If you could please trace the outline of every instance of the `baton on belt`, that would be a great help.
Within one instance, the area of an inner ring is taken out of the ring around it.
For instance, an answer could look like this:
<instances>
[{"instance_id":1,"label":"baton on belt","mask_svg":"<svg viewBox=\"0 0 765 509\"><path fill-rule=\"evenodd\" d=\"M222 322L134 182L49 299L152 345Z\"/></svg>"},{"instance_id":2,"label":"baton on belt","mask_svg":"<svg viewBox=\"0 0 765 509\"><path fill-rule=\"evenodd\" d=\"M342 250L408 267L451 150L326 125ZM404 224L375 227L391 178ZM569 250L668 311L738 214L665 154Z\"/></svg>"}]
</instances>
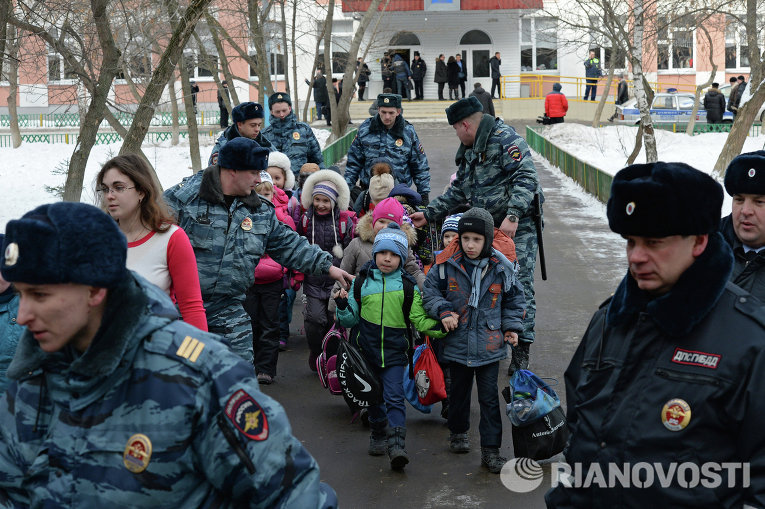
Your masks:
<instances>
[{"instance_id":1,"label":"baton on belt","mask_svg":"<svg viewBox=\"0 0 765 509\"><path fill-rule=\"evenodd\" d=\"M546 263L545 259L543 238L542 211L540 198L540 194L536 193L532 201L532 216L536 229L538 248L540 263L540 269L543 280L547 280Z\"/></svg>"}]
</instances>

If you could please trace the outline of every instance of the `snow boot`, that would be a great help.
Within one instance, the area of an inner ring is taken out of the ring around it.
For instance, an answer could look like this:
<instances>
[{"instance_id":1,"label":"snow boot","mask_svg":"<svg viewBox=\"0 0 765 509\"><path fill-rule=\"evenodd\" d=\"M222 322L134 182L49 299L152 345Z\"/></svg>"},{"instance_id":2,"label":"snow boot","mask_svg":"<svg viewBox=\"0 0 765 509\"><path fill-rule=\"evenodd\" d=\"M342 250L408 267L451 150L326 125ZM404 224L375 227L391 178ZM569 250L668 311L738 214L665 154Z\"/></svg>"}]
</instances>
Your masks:
<instances>
[{"instance_id":1,"label":"snow boot","mask_svg":"<svg viewBox=\"0 0 765 509\"><path fill-rule=\"evenodd\" d=\"M409 458L405 449L405 444L406 428L402 427L396 427L389 430L387 436L387 450L390 461L391 467L396 470L403 469L405 465L409 463Z\"/></svg>"},{"instance_id":2,"label":"snow boot","mask_svg":"<svg viewBox=\"0 0 765 509\"><path fill-rule=\"evenodd\" d=\"M466 453L470 451L470 445L467 433L452 433L450 436L450 451L457 454Z\"/></svg>"},{"instance_id":3,"label":"snow boot","mask_svg":"<svg viewBox=\"0 0 765 509\"><path fill-rule=\"evenodd\" d=\"M517 346L512 347L512 357L510 365L509 364L507 375L511 378L515 371L522 369L528 369L529 361L529 348L531 343L523 341L519 341Z\"/></svg>"},{"instance_id":4,"label":"snow boot","mask_svg":"<svg viewBox=\"0 0 765 509\"><path fill-rule=\"evenodd\" d=\"M481 464L487 468L491 473L500 473L507 460L508 459L499 455L499 449L497 448L481 447Z\"/></svg>"},{"instance_id":5,"label":"snow boot","mask_svg":"<svg viewBox=\"0 0 765 509\"><path fill-rule=\"evenodd\" d=\"M368 454L372 456L381 456L386 454L387 450L387 433L388 420L377 422L370 422L370 426L371 430L368 450Z\"/></svg>"}]
</instances>

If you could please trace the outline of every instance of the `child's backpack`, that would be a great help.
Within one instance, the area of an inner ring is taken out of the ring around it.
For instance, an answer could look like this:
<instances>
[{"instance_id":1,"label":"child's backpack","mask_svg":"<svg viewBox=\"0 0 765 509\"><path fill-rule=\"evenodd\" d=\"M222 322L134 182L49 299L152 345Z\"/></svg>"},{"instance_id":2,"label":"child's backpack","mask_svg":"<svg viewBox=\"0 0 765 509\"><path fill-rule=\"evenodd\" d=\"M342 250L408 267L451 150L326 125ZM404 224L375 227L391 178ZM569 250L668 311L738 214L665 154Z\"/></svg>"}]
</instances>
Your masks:
<instances>
[{"instance_id":1,"label":"child's backpack","mask_svg":"<svg viewBox=\"0 0 765 509\"><path fill-rule=\"evenodd\" d=\"M337 376L337 351L340 343L346 340L346 330L340 326L335 324L325 336L323 341L321 354L316 359L316 366L319 379L323 387L329 389L330 393L334 395L341 395L343 391Z\"/></svg>"}]
</instances>

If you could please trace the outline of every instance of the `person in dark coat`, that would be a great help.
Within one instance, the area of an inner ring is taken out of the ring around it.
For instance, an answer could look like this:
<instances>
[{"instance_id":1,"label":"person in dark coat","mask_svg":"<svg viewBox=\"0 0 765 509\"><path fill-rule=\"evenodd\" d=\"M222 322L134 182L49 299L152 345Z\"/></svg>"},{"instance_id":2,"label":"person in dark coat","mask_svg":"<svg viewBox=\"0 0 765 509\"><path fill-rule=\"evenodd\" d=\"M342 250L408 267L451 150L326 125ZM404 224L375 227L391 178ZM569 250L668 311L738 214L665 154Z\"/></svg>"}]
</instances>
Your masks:
<instances>
[{"instance_id":1,"label":"person in dark coat","mask_svg":"<svg viewBox=\"0 0 765 509\"><path fill-rule=\"evenodd\" d=\"M560 83L555 83L553 86L553 91L546 96L545 101L545 114L548 118L545 123L550 124L563 123L565 114L567 113L568 105L567 97L561 93L562 87Z\"/></svg>"},{"instance_id":2,"label":"person in dark coat","mask_svg":"<svg viewBox=\"0 0 765 509\"><path fill-rule=\"evenodd\" d=\"M438 99L442 101L445 100L443 93L444 85L448 82L447 67L444 54L440 54L436 60L436 64L434 76L434 82L438 84Z\"/></svg>"},{"instance_id":3,"label":"person in dark coat","mask_svg":"<svg viewBox=\"0 0 765 509\"><path fill-rule=\"evenodd\" d=\"M458 74L459 82L459 86L461 90L461 98L465 98L465 92L467 77L467 71L465 63L462 60L462 54L456 54L455 56L456 62L460 70ZM457 97L454 98L457 99Z\"/></svg>"},{"instance_id":4,"label":"person in dark coat","mask_svg":"<svg viewBox=\"0 0 765 509\"><path fill-rule=\"evenodd\" d=\"M454 56L450 56L447 63L447 78L449 86L449 100L455 100L459 99L458 92L458 88L461 82L459 75L461 71Z\"/></svg>"},{"instance_id":5,"label":"person in dark coat","mask_svg":"<svg viewBox=\"0 0 765 509\"><path fill-rule=\"evenodd\" d=\"M306 78L305 82L313 88L314 102L315 100L317 115L317 120L322 120L323 108L329 104L328 93L326 85L326 80L320 68L316 70L314 81L310 82Z\"/></svg>"},{"instance_id":6,"label":"person in dark coat","mask_svg":"<svg viewBox=\"0 0 765 509\"><path fill-rule=\"evenodd\" d=\"M500 85L501 75L500 69L501 63L501 57L500 52L496 52L495 54L489 61L491 72L492 83L491 90L491 99L495 98L494 93L496 87L499 94L497 98L501 98L502 96L501 83Z\"/></svg>"},{"instance_id":7,"label":"person in dark coat","mask_svg":"<svg viewBox=\"0 0 765 509\"><path fill-rule=\"evenodd\" d=\"M615 292L594 315L564 375L570 439L564 453L568 465L580 472L550 490L545 497L548 509L595 507L686 508L765 507L765 472L762 468L765 448L761 416L765 414L765 398L757 397L765 391L765 312L760 301L729 281L734 258L718 230L723 200L722 188L712 177L685 164L657 162L630 166L615 174L606 211L611 230L625 238L628 270ZM594 478L609 479L601 483L588 481ZM736 465L734 471L719 465Z\"/></svg>"},{"instance_id":8,"label":"person in dark coat","mask_svg":"<svg viewBox=\"0 0 765 509\"><path fill-rule=\"evenodd\" d=\"M404 60L400 54L395 54L393 58L393 68L395 75L397 86L398 94L406 98L411 102L411 93L410 89L411 85L409 81L412 77L412 73L408 63Z\"/></svg>"},{"instance_id":9,"label":"person in dark coat","mask_svg":"<svg viewBox=\"0 0 765 509\"><path fill-rule=\"evenodd\" d=\"M190 89L194 113L197 113L197 94L199 93L200 89L198 85L197 85L194 80L190 81Z\"/></svg>"},{"instance_id":10,"label":"person in dark coat","mask_svg":"<svg viewBox=\"0 0 765 509\"><path fill-rule=\"evenodd\" d=\"M597 84L598 80L602 75L602 71L599 60L596 56L595 51L590 50L588 59L584 61L586 80L586 86L583 100L587 101L589 96L589 101L595 101L597 90Z\"/></svg>"},{"instance_id":11,"label":"person in dark coat","mask_svg":"<svg viewBox=\"0 0 765 509\"><path fill-rule=\"evenodd\" d=\"M422 60L418 51L415 51L411 66L412 78L414 82L415 100L420 100L424 99L423 87L423 83L427 68L426 63Z\"/></svg>"},{"instance_id":12,"label":"person in dark coat","mask_svg":"<svg viewBox=\"0 0 765 509\"><path fill-rule=\"evenodd\" d=\"M744 92L746 88L747 84L743 75L740 75L736 80L735 86L732 87L729 98L728 110L732 112L735 115L737 115L741 100ZM733 84L733 78L731 78L731 84Z\"/></svg>"},{"instance_id":13,"label":"person in dark coat","mask_svg":"<svg viewBox=\"0 0 765 509\"><path fill-rule=\"evenodd\" d=\"M703 102L704 108L707 113L707 123L714 124L721 123L726 106L725 96L719 91L719 83L712 83L712 88L705 94Z\"/></svg>"},{"instance_id":14,"label":"person in dark coat","mask_svg":"<svg viewBox=\"0 0 765 509\"><path fill-rule=\"evenodd\" d=\"M393 63L392 58L389 53L386 51L381 61L381 74L383 82L383 88L389 88L394 89L395 81L395 73L393 69Z\"/></svg>"},{"instance_id":15,"label":"person in dark coat","mask_svg":"<svg viewBox=\"0 0 765 509\"><path fill-rule=\"evenodd\" d=\"M765 301L765 237L765 160L765 151L759 151L741 154L732 160L725 173L724 185L727 192L733 198L731 214L722 219L720 230L733 251L734 263L730 281L747 291L762 301Z\"/></svg>"},{"instance_id":16,"label":"person in dark coat","mask_svg":"<svg viewBox=\"0 0 765 509\"><path fill-rule=\"evenodd\" d=\"M364 95L371 72L367 64L364 62L362 57L358 57L356 65L358 72L358 78L357 82L358 86L358 101L364 101Z\"/></svg>"},{"instance_id":17,"label":"person in dark coat","mask_svg":"<svg viewBox=\"0 0 765 509\"><path fill-rule=\"evenodd\" d=\"M217 92L217 101L219 106L220 114L220 127L224 129L228 126L229 112L226 106L224 98L221 94L220 88ZM221 85L226 97L229 97L229 93L228 88L227 81L223 80Z\"/></svg>"},{"instance_id":18,"label":"person in dark coat","mask_svg":"<svg viewBox=\"0 0 765 509\"><path fill-rule=\"evenodd\" d=\"M620 77L617 89L617 96L615 101L615 105L622 105L626 103L629 99L628 81L628 73L624 72ZM617 117L618 113L618 108L616 108L613 114L608 120L611 122Z\"/></svg>"},{"instance_id":19,"label":"person in dark coat","mask_svg":"<svg viewBox=\"0 0 765 509\"><path fill-rule=\"evenodd\" d=\"M483 112L495 117L495 110L493 105L492 96L481 87L483 86L479 83L474 83L474 91L469 95L476 97L479 101L483 108Z\"/></svg>"}]
</instances>

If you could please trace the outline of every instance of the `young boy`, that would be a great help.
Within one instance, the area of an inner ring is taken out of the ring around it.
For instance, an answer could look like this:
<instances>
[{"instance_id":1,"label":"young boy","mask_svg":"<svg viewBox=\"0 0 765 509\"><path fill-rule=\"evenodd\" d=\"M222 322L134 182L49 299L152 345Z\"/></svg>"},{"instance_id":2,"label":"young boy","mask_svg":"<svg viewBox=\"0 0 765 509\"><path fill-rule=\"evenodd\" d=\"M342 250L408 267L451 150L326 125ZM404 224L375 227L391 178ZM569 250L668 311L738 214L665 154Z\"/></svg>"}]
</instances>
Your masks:
<instances>
[{"instance_id":1,"label":"young boy","mask_svg":"<svg viewBox=\"0 0 765 509\"><path fill-rule=\"evenodd\" d=\"M366 359L377 372L383 387L384 403L369 409L369 419L371 431L368 453L372 455L383 455L387 451L392 469L402 469L409 461L405 448L405 397L402 381L409 364L407 353L410 347L403 307L405 278L412 289L413 300L408 318L417 329L434 337L444 336L437 321L428 317L423 308L420 293L412 277L401 270L403 261L407 259L408 247L407 236L396 223L391 223L374 238L373 257L361 271L364 276L360 292L360 303L354 296L354 285L362 280L356 278L349 291L341 290L336 300L338 322L348 328L358 325L358 334L350 340L358 345ZM452 327L456 322L456 316L446 314L452 321Z\"/></svg>"},{"instance_id":2,"label":"young boy","mask_svg":"<svg viewBox=\"0 0 765 509\"><path fill-rule=\"evenodd\" d=\"M463 214L458 223L459 242L450 244L437 258L426 278L424 294L424 304L430 316L446 320L445 327L457 325L456 329L444 338L443 359L450 362L451 385L449 394L448 425L450 432L450 450L455 453L467 453L470 448L468 437L472 384L475 376L480 407L481 463L493 473L499 473L507 460L499 455L502 435L502 425L497 386L499 361L506 357L505 343L517 344L518 332L522 331L525 302L522 288L517 280L515 266L500 251L492 248L495 230L492 215L483 208L472 208ZM459 319L449 318L456 312ZM501 233L504 241L512 242Z\"/></svg>"}]
</instances>

